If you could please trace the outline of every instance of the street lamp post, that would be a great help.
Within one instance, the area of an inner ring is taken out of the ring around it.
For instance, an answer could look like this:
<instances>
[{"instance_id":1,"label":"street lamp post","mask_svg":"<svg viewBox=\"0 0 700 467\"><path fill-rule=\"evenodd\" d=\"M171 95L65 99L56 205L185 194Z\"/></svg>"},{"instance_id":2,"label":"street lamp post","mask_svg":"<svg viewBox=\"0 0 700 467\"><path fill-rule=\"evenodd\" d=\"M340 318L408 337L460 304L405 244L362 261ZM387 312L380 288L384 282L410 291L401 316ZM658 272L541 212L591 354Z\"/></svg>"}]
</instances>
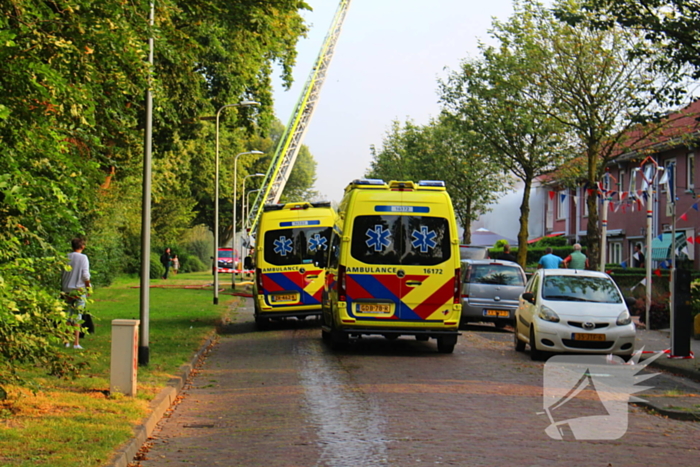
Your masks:
<instances>
[{"instance_id":1,"label":"street lamp post","mask_svg":"<svg viewBox=\"0 0 700 467\"><path fill-rule=\"evenodd\" d=\"M243 155L247 155L252 154L260 155L265 154L261 151L253 150L237 154L234 159L234 181L233 204L233 208L232 241L232 247L235 247L237 218L236 213L237 187L237 166L238 158ZM232 289L235 289L235 272L232 275Z\"/></svg>"},{"instance_id":2,"label":"street lamp post","mask_svg":"<svg viewBox=\"0 0 700 467\"><path fill-rule=\"evenodd\" d=\"M216 143L215 166L215 190L214 199L215 203L214 210L214 253L213 257L214 265L214 281L213 304L218 306L218 290L219 286L218 269L219 228L219 139L220 117L221 112L226 108L231 107L252 106L259 105L259 102L249 101L243 101L238 103L225 105L219 108L216 114Z\"/></svg>"}]
</instances>

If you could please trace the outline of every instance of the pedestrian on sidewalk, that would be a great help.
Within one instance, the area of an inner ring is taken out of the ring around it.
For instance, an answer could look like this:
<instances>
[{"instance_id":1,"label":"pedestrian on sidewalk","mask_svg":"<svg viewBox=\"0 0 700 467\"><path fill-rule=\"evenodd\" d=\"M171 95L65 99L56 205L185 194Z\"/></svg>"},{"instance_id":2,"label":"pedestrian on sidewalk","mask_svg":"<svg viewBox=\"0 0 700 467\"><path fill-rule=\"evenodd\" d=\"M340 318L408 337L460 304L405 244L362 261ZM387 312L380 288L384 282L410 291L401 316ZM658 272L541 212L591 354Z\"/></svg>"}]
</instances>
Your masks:
<instances>
[{"instance_id":1,"label":"pedestrian on sidewalk","mask_svg":"<svg viewBox=\"0 0 700 467\"><path fill-rule=\"evenodd\" d=\"M553 254L553 249L550 247L546 247L545 251L545 255L540 258L538 265L538 269L542 268L547 269L556 269L560 268L563 262L562 258L558 256Z\"/></svg>"},{"instance_id":2,"label":"pedestrian on sidewalk","mask_svg":"<svg viewBox=\"0 0 700 467\"><path fill-rule=\"evenodd\" d=\"M89 258L82 252L85 248L85 241L80 238L74 238L71 242L72 252L68 254L70 269L63 272L62 277L62 288L64 299L70 307L69 312L68 323L75 327L74 340L72 345L74 349L83 349L79 343L82 314L86 306L87 297L91 291ZM67 342L66 347L70 347L71 344Z\"/></svg>"},{"instance_id":3,"label":"pedestrian on sidewalk","mask_svg":"<svg viewBox=\"0 0 700 467\"><path fill-rule=\"evenodd\" d=\"M572 246L574 250L570 255L566 257L563 261L564 266L568 268L581 270L589 268L589 264L588 259L585 254L581 252L582 247L578 242Z\"/></svg>"},{"instance_id":4,"label":"pedestrian on sidewalk","mask_svg":"<svg viewBox=\"0 0 700 467\"><path fill-rule=\"evenodd\" d=\"M503 247L503 251L498 257L499 260L511 261L512 262L517 262L517 258L511 253L510 246L508 243L505 243Z\"/></svg>"}]
</instances>

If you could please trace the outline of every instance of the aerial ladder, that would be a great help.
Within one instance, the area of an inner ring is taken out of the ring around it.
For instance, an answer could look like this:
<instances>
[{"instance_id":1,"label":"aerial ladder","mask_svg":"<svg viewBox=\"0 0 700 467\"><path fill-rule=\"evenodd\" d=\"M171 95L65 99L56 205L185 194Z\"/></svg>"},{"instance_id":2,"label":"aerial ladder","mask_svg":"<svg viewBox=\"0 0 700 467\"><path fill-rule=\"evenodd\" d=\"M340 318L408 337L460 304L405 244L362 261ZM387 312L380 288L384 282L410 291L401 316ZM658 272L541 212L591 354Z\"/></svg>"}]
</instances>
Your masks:
<instances>
[{"instance_id":1,"label":"aerial ladder","mask_svg":"<svg viewBox=\"0 0 700 467\"><path fill-rule=\"evenodd\" d=\"M259 220L265 204L273 204L278 203L287 181L290 176L307 129L318 101L321 89L325 80L339 35L350 4L351 0L341 0L314 66L307 81L284 133L281 138L257 196L249 212L247 223L251 232L255 232L256 225Z\"/></svg>"}]
</instances>

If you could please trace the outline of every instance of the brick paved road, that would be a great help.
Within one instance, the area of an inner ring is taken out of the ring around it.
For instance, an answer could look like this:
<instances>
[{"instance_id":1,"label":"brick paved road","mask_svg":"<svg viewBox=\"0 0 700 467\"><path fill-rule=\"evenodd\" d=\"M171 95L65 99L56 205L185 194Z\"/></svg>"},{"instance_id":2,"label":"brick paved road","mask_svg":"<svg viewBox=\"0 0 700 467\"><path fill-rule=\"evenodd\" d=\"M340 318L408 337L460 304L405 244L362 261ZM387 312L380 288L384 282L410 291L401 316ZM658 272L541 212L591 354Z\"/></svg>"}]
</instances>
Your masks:
<instances>
[{"instance_id":1,"label":"brick paved road","mask_svg":"<svg viewBox=\"0 0 700 467\"><path fill-rule=\"evenodd\" d=\"M437 354L435 341L419 342L407 337L391 342L381 338L364 339L344 352L333 352L321 343L319 327L307 322L290 322L265 332L255 331L250 307L245 308L229 334L222 336L180 403L158 429L141 467L192 466L395 466L453 465L462 466L641 466L665 464L696 465L700 462L700 424L666 419L631 406L627 434L615 441L578 441L569 436L562 441L550 439L544 431L550 420L542 412L542 386L543 364L513 350L510 333L465 331L452 355ZM565 418L598 413L599 406L582 401Z\"/></svg>"}]
</instances>

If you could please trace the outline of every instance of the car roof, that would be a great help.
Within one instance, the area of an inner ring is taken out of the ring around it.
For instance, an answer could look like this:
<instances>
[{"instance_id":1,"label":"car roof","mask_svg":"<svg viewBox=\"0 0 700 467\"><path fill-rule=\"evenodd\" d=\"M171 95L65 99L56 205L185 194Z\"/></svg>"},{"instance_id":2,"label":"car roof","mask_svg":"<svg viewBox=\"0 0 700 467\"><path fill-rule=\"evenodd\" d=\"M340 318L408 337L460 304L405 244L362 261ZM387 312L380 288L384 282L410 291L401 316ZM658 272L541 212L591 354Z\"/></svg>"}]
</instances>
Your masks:
<instances>
[{"instance_id":1,"label":"car roof","mask_svg":"<svg viewBox=\"0 0 700 467\"><path fill-rule=\"evenodd\" d=\"M578 276L591 277L610 278L610 276L606 273L598 271L585 270L573 269L539 269L538 272L540 271L543 276L559 275L560 276Z\"/></svg>"},{"instance_id":2,"label":"car roof","mask_svg":"<svg viewBox=\"0 0 700 467\"><path fill-rule=\"evenodd\" d=\"M479 260L471 259L461 259L461 263L477 265L484 265L495 264L507 266L514 266L522 269L519 264L511 261L494 259L483 259Z\"/></svg>"}]
</instances>

